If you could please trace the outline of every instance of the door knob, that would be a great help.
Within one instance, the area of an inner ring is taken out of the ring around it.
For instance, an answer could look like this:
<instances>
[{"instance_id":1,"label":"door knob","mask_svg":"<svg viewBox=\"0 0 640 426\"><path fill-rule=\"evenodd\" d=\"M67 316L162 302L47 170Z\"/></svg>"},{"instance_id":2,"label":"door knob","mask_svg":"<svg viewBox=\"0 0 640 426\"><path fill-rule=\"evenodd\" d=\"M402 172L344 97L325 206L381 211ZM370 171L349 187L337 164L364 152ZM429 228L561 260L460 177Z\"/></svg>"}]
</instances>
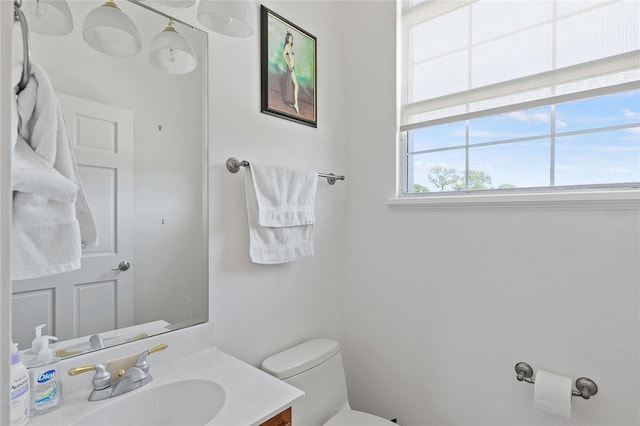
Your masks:
<instances>
[{"instance_id":1,"label":"door knob","mask_svg":"<svg viewBox=\"0 0 640 426\"><path fill-rule=\"evenodd\" d=\"M125 260L119 263L118 268L110 269L113 271L127 271L131 266L130 262Z\"/></svg>"}]
</instances>

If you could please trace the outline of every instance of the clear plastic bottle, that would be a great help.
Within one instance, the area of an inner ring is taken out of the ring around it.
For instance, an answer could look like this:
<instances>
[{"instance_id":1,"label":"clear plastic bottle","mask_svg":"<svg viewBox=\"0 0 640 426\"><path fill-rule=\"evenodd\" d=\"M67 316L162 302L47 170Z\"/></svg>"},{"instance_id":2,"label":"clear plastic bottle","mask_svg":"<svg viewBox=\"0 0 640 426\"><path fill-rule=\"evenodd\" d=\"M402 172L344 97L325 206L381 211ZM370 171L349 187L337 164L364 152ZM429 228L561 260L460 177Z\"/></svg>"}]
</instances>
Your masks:
<instances>
[{"instance_id":1,"label":"clear plastic bottle","mask_svg":"<svg viewBox=\"0 0 640 426\"><path fill-rule=\"evenodd\" d=\"M60 383L58 380L56 363L60 359L53 356L53 351L49 346L49 340L58 340L53 336L41 336L41 348L34 362L34 366L29 368L29 374L31 379L30 414L33 416L46 413L59 407L62 400L62 393Z\"/></svg>"},{"instance_id":2,"label":"clear plastic bottle","mask_svg":"<svg viewBox=\"0 0 640 426\"><path fill-rule=\"evenodd\" d=\"M11 342L11 357L10 386L10 426L21 426L26 425L29 420L30 410L30 387L28 370L21 361L21 357L17 345Z\"/></svg>"},{"instance_id":3,"label":"clear plastic bottle","mask_svg":"<svg viewBox=\"0 0 640 426\"><path fill-rule=\"evenodd\" d=\"M32 342L31 348L23 353L23 357L22 360L23 364L29 368L36 360L36 358L42 347L42 330L48 324L40 324L34 328L35 336Z\"/></svg>"}]
</instances>

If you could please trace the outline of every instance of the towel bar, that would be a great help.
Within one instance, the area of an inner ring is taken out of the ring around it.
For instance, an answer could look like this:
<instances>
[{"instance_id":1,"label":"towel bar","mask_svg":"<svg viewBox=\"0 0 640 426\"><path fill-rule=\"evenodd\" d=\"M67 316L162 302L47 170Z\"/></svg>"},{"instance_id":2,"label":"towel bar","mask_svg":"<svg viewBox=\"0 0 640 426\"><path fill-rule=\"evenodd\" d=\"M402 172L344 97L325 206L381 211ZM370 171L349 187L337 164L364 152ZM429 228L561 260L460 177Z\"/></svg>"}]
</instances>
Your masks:
<instances>
[{"instance_id":1,"label":"towel bar","mask_svg":"<svg viewBox=\"0 0 640 426\"><path fill-rule=\"evenodd\" d=\"M572 396L579 396L584 399L588 399L599 392L596 383L592 380L585 377L581 377L576 380L576 386L578 390L572 390ZM525 362L518 362L515 366L515 370L517 374L517 381L524 381L528 383L535 384L535 380L533 377L533 370L529 364Z\"/></svg>"},{"instance_id":2,"label":"towel bar","mask_svg":"<svg viewBox=\"0 0 640 426\"><path fill-rule=\"evenodd\" d=\"M232 158L227 159L226 164L227 170L232 173L237 173L240 169L240 167L249 167L250 163L245 160L241 161L234 157L230 157ZM332 173L318 173L318 176L321 177L326 178L329 184L332 185L338 180L345 180L345 176L340 175L336 175Z\"/></svg>"}]
</instances>

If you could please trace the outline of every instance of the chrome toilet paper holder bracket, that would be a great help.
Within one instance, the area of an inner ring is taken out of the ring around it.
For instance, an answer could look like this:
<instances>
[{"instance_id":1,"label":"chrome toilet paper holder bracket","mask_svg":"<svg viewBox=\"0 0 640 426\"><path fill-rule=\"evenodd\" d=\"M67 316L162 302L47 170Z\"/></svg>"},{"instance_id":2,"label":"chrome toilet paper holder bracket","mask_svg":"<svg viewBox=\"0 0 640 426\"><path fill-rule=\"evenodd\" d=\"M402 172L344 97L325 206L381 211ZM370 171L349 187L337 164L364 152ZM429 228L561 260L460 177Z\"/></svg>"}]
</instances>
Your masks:
<instances>
[{"instance_id":1,"label":"chrome toilet paper holder bracket","mask_svg":"<svg viewBox=\"0 0 640 426\"><path fill-rule=\"evenodd\" d=\"M594 381L585 377L580 377L575 382L577 390L572 390L572 396L578 396L588 400L592 396L596 395L598 391L598 387ZM523 381L529 383L534 384L535 380L533 376L533 369L527 362L518 362L515 366L515 370L517 375L516 377L518 381Z\"/></svg>"}]
</instances>

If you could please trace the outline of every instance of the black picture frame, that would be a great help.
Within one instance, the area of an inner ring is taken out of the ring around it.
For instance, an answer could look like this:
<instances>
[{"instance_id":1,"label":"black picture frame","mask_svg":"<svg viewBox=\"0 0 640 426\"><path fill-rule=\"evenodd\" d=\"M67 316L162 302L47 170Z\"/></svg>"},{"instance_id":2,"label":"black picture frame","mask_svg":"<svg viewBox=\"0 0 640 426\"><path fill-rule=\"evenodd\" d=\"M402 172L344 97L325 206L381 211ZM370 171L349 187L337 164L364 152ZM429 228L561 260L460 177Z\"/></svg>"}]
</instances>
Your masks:
<instances>
[{"instance_id":1,"label":"black picture frame","mask_svg":"<svg viewBox=\"0 0 640 426\"><path fill-rule=\"evenodd\" d=\"M316 37L261 4L261 112L312 127L317 127L317 41Z\"/></svg>"}]
</instances>

